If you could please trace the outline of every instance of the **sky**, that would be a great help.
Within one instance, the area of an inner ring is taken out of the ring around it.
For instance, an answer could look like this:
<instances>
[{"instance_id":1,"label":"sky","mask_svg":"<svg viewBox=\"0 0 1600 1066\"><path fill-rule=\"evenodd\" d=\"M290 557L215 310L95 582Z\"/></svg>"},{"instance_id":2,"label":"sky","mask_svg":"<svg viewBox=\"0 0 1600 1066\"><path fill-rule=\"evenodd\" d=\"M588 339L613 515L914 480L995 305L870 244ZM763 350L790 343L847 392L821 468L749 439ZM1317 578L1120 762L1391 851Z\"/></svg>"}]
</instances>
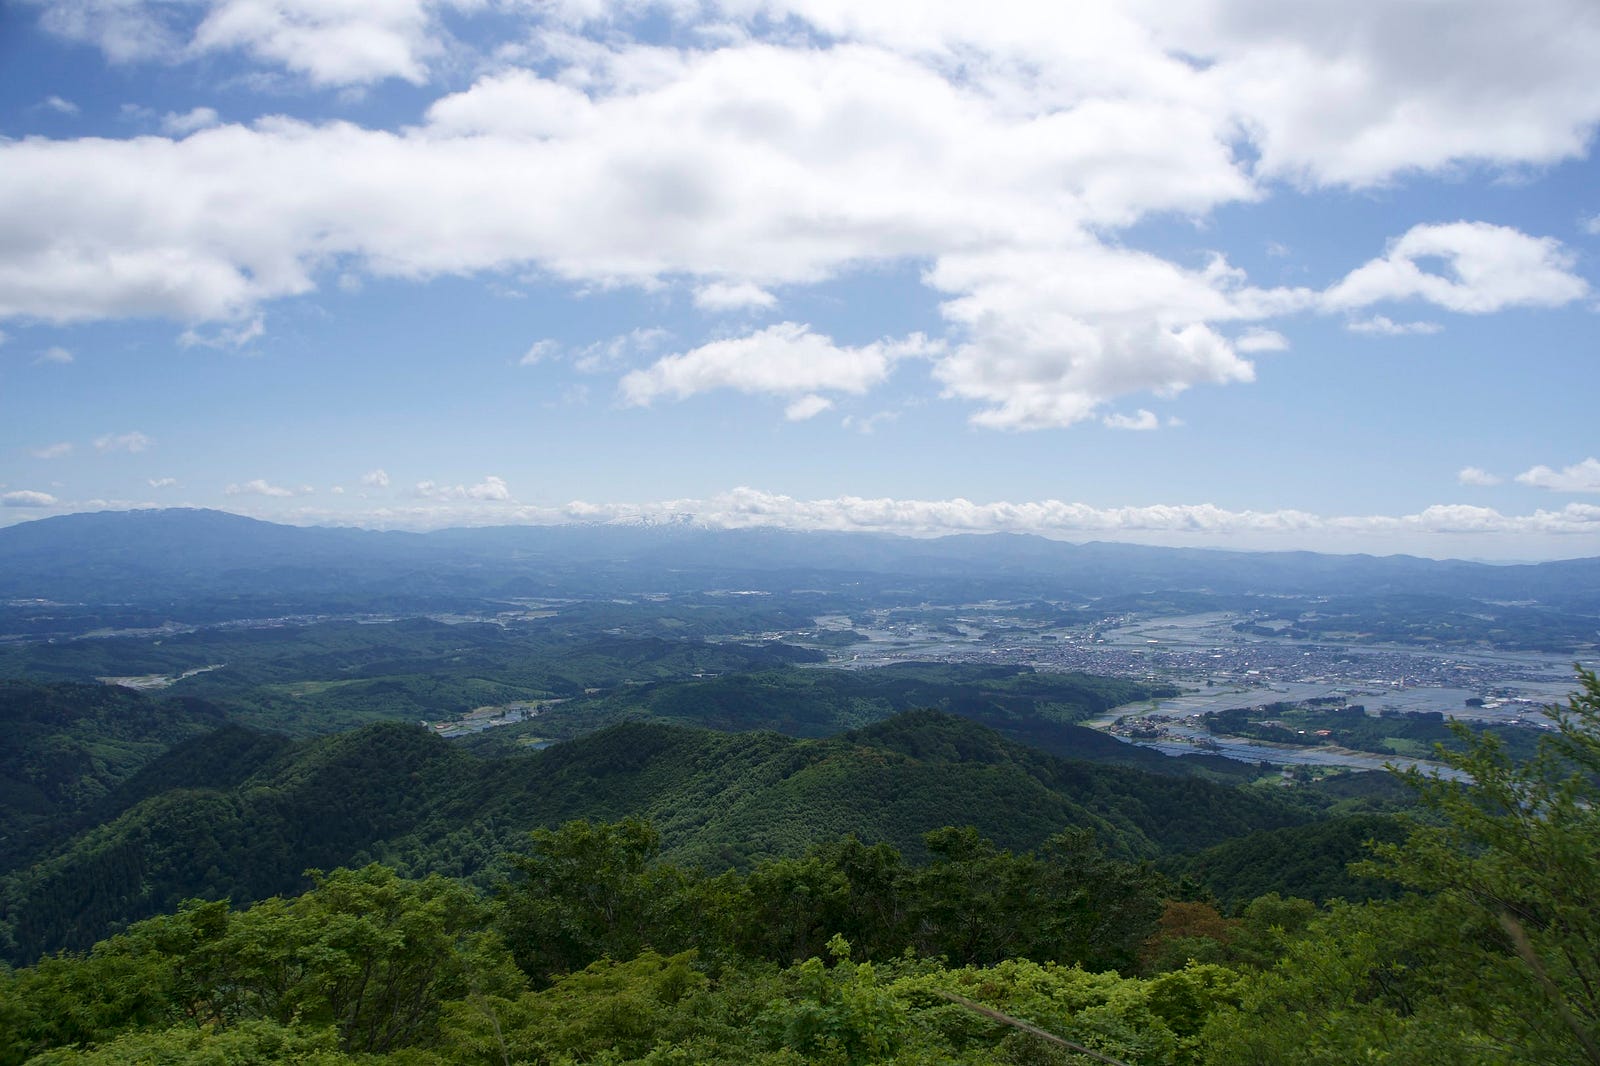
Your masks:
<instances>
[{"instance_id":1,"label":"sky","mask_svg":"<svg viewBox=\"0 0 1600 1066\"><path fill-rule=\"evenodd\" d=\"M1600 7L1591 0L1132 0L1049 3L889 0L18 0L0 6L0 525L77 511L156 506L213 507L283 522L401 528L693 517L712 526L884 531L922 536L1000 530L1071 540L1520 560L1600 555L1600 257Z\"/></svg>"}]
</instances>

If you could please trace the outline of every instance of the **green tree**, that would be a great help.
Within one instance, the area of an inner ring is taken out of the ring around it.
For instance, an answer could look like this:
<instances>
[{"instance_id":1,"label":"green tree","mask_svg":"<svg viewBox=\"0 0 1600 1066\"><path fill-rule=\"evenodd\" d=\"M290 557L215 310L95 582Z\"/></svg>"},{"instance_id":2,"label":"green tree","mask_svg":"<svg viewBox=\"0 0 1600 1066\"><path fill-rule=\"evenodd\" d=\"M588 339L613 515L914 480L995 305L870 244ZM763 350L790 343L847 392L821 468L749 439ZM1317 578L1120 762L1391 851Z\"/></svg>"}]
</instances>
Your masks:
<instances>
[{"instance_id":1,"label":"green tree","mask_svg":"<svg viewBox=\"0 0 1600 1066\"><path fill-rule=\"evenodd\" d=\"M1555 728L1531 761L1515 763L1492 733L1471 734L1458 726L1457 737L1470 745L1462 755L1441 754L1463 777L1450 779L1410 770L1405 775L1425 806L1439 817L1437 824L1419 826L1404 844L1381 846L1372 869L1415 889L1437 894L1442 909L1479 929L1479 935L1454 945L1461 964L1481 974L1493 996L1477 1006L1483 1021L1511 1025L1530 1061L1600 1063L1600 833L1600 678L1579 668L1580 689L1564 706L1546 711Z\"/></svg>"},{"instance_id":2,"label":"green tree","mask_svg":"<svg viewBox=\"0 0 1600 1066\"><path fill-rule=\"evenodd\" d=\"M1288 945L1280 963L1249 982L1240 1012L1215 1015L1206 1033L1213 1063L1343 1063L1369 1057L1380 1047L1389 1061L1424 1064L1600 1064L1600 919L1593 902L1600 897L1600 684L1593 673L1579 670L1580 690L1565 705L1548 711L1554 727L1531 760L1514 763L1494 736L1460 734L1466 750L1441 753L1454 775L1405 774L1430 816L1403 843L1378 846L1378 861L1363 864L1360 873L1392 877L1415 892L1399 902L1334 907Z\"/></svg>"},{"instance_id":3,"label":"green tree","mask_svg":"<svg viewBox=\"0 0 1600 1066\"><path fill-rule=\"evenodd\" d=\"M510 865L522 876L500 886L498 924L520 968L537 981L582 969L600 958L630 959L648 947L669 950L691 939L685 912L691 907L687 875L675 867L657 862L661 838L650 822L629 817L617 823L568 822L558 830L534 830L528 853L509 856Z\"/></svg>"}]
</instances>

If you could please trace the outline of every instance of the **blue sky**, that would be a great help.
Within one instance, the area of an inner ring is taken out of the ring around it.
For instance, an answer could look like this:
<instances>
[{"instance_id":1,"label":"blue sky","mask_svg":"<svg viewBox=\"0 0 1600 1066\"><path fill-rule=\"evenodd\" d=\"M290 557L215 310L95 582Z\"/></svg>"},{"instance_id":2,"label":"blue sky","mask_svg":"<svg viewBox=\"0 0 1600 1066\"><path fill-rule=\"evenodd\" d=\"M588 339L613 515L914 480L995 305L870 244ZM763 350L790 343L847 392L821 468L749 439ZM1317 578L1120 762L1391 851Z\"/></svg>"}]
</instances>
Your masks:
<instances>
[{"instance_id":1,"label":"blue sky","mask_svg":"<svg viewBox=\"0 0 1600 1066\"><path fill-rule=\"evenodd\" d=\"M1593 429L1600 294L1599 9L1589 0L1398 2L847 3L842 0L53 0L0 7L0 525L76 510L192 504L286 521L401 527L620 519L690 511L711 525L880 530L920 535L987 530L1184 545L1534 559L1600 554L1600 438Z\"/></svg>"}]
</instances>

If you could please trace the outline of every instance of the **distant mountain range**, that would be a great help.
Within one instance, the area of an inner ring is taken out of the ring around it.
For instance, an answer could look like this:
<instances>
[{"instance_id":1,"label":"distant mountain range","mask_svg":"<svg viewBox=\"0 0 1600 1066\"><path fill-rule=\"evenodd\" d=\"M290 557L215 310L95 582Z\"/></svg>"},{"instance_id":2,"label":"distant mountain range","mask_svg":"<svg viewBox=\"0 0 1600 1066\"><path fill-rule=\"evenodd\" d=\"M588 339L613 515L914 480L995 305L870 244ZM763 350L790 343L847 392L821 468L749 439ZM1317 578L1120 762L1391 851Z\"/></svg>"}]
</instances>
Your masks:
<instances>
[{"instance_id":1,"label":"distant mountain range","mask_svg":"<svg viewBox=\"0 0 1600 1066\"><path fill-rule=\"evenodd\" d=\"M441 609L495 598L728 588L785 591L868 586L961 598L1073 598L1184 590L1219 595L1440 596L1513 601L1586 609L1600 602L1600 557L1514 566L1408 557L1164 548L1100 542L1076 544L1017 534L956 535L926 540L879 534L706 529L684 515L670 521L446 529L429 534L286 526L212 510L168 509L80 513L0 528L0 599L134 605L226 600L235 611Z\"/></svg>"}]
</instances>

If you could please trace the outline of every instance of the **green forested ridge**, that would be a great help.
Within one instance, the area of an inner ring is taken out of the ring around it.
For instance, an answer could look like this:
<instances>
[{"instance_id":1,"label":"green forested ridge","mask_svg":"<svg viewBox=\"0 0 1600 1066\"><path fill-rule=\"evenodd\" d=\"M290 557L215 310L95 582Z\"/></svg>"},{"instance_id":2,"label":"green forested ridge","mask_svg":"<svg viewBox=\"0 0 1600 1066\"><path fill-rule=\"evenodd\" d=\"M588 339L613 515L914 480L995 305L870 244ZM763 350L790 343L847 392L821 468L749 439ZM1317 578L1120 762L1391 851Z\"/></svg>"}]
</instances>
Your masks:
<instances>
[{"instance_id":1,"label":"green forested ridge","mask_svg":"<svg viewBox=\"0 0 1600 1066\"><path fill-rule=\"evenodd\" d=\"M1255 829L1301 823L1310 815L1273 797L1186 778L1064 760L1014 744L979 725L938 712L913 712L840 737L803 740L767 733L726 734L651 723L624 723L533 754L480 760L417 727L385 723L284 748L229 729L173 752L171 790L154 792L37 862L0 878L8 956L21 962L60 946L81 948L123 923L167 909L192 894L250 900L303 887L300 870L381 859L409 872L488 877L502 851L529 829L581 818L650 817L659 825L669 858L714 870L802 852L815 842L850 834L923 856L923 834L946 824L972 824L1003 847L1029 848L1069 825L1092 828L1112 854L1136 858L1197 849Z\"/></svg>"},{"instance_id":2,"label":"green forested ridge","mask_svg":"<svg viewBox=\"0 0 1600 1066\"><path fill-rule=\"evenodd\" d=\"M106 686L51 685L22 681L0 681L0 726L5 732L0 747L0 872L7 869L66 832L76 828L122 784L177 742L216 730L225 721L222 710L197 700L150 700L128 689Z\"/></svg>"},{"instance_id":3,"label":"green forested ridge","mask_svg":"<svg viewBox=\"0 0 1600 1066\"><path fill-rule=\"evenodd\" d=\"M1346 867L1369 856L1368 843L1375 841L1390 843L1404 839L1409 823L1395 815L1359 814L1335 817L1302 826L1259 831L1216 844L1195 855L1178 858L1165 865L1169 870L1202 886L1230 908L1271 892L1324 902L1337 898L1357 900L1398 895L1395 883L1352 874Z\"/></svg>"},{"instance_id":4,"label":"green forested ridge","mask_svg":"<svg viewBox=\"0 0 1600 1066\"><path fill-rule=\"evenodd\" d=\"M1450 758L1461 780L1406 775L1427 813L1360 869L1405 890L1398 899L1324 906L1268 892L1227 915L1203 900L1183 899L1150 865L1109 855L1081 828L1056 834L1027 850L1002 849L973 828L943 827L924 836L922 861L847 837L742 870L711 873L666 859L648 821L573 822L527 835L490 892L438 876L406 880L380 865L316 875L307 892L242 908L198 901L136 925L81 955L60 955L0 977L0 1064L375 1062L382 1056L401 1064L934 1063L1008 1064L1107 1061L1137 1066L1332 1066L1364 1061L1446 1066L1556 1066L1600 1062L1600 915L1600 680L1588 673L1535 759L1516 761L1487 733ZM984 756L976 737L949 736L956 755Z\"/></svg>"}]
</instances>

